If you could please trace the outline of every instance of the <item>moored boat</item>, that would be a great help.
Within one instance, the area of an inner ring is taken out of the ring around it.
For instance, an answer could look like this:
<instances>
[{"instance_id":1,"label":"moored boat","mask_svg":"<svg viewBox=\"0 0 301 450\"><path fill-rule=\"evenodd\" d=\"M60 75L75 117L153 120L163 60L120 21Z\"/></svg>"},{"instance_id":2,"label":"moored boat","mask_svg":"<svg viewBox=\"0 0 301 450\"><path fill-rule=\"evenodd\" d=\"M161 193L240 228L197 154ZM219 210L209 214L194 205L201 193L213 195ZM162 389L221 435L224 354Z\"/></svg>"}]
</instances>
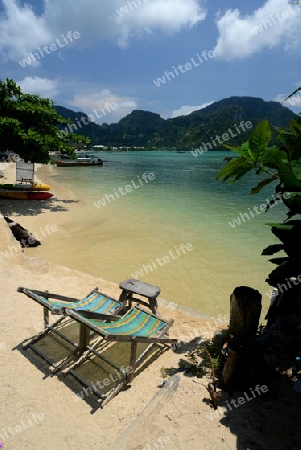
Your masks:
<instances>
[{"instance_id":1,"label":"moored boat","mask_svg":"<svg viewBox=\"0 0 301 450\"><path fill-rule=\"evenodd\" d=\"M103 161L101 158L92 156L89 156L85 157L79 157L76 159L68 159L60 160L62 159L55 160L56 165L59 167L65 167L86 166L101 166L103 165Z\"/></svg>"},{"instance_id":2,"label":"moored boat","mask_svg":"<svg viewBox=\"0 0 301 450\"><path fill-rule=\"evenodd\" d=\"M10 190L6 189L8 190L0 190L0 197L9 199L22 200L44 200L53 197L53 194L49 192L35 191Z\"/></svg>"},{"instance_id":3,"label":"moored boat","mask_svg":"<svg viewBox=\"0 0 301 450\"><path fill-rule=\"evenodd\" d=\"M17 183L15 184L0 184L0 189L4 189L22 191L49 191L52 187L48 185L43 183Z\"/></svg>"}]
</instances>

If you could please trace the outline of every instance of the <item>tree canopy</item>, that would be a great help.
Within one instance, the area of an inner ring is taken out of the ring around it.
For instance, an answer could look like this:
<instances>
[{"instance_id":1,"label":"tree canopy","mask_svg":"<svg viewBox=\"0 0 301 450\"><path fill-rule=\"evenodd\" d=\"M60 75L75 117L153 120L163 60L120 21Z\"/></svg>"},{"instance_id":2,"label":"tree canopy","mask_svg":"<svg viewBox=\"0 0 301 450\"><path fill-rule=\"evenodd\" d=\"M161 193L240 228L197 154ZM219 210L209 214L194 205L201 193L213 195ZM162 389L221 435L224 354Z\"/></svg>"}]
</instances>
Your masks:
<instances>
[{"instance_id":1,"label":"tree canopy","mask_svg":"<svg viewBox=\"0 0 301 450\"><path fill-rule=\"evenodd\" d=\"M0 80L0 151L4 152L8 150L18 154L23 160L39 163L47 163L51 160L49 152L54 151L60 151L73 156L74 150L72 143L81 143L86 146L90 141L88 138L74 134L62 135L58 129L71 122L58 114L54 107L54 102L46 98L42 98L38 95L24 94L19 86L10 78L5 81Z\"/></svg>"}]
</instances>

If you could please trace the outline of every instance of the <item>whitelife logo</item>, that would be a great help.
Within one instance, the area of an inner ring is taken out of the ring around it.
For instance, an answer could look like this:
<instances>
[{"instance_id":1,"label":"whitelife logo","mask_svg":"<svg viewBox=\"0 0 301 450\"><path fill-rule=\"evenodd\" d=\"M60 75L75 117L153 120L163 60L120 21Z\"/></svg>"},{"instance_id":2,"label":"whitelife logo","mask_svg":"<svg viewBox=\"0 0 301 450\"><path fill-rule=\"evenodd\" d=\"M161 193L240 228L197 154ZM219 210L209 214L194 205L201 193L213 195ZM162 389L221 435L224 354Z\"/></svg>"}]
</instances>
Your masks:
<instances>
[{"instance_id":1,"label":"whitelife logo","mask_svg":"<svg viewBox=\"0 0 301 450\"><path fill-rule=\"evenodd\" d=\"M271 28L284 20L299 13L301 10L300 6L297 5L299 4L295 4L295 8L293 11L292 5L288 7L289 11L286 10L281 13L277 13L274 15L270 15L270 19L261 21L261 25L259 25L251 29L252 33L256 35L270 28Z\"/></svg>"},{"instance_id":2,"label":"whitelife logo","mask_svg":"<svg viewBox=\"0 0 301 450\"><path fill-rule=\"evenodd\" d=\"M46 54L48 55L56 51L60 48L62 48L69 44L71 41L72 43L74 38L76 40L81 37L79 32L77 31L74 32L70 31L67 34L67 36L63 35L62 36L64 43L61 42L60 39L56 39L55 43L53 43L47 46L45 44L42 50L39 46L38 48L38 52L30 53L30 55L26 58L19 62L22 68L23 68L32 64L33 63L35 63L46 56Z\"/></svg>"},{"instance_id":3,"label":"whitelife logo","mask_svg":"<svg viewBox=\"0 0 301 450\"><path fill-rule=\"evenodd\" d=\"M105 206L113 201L117 201L116 200L121 198L120 195L123 197L124 196L143 186L149 182L149 181L153 181L155 178L155 174L153 173L144 173L141 178L138 174L137 179L138 180L132 180L130 184L123 187L119 187L118 189L113 189L113 193L107 194L101 199L96 202L94 202L94 206L98 209ZM135 181L138 183L140 184L136 184Z\"/></svg>"},{"instance_id":4,"label":"whitelife logo","mask_svg":"<svg viewBox=\"0 0 301 450\"><path fill-rule=\"evenodd\" d=\"M3 441L10 438L15 436L16 434L26 430L33 426L38 424L45 419L45 415L41 413L35 413L23 420L18 424L13 427L9 427L6 429L2 428L0 436L0 439Z\"/></svg>"},{"instance_id":5,"label":"whitelife logo","mask_svg":"<svg viewBox=\"0 0 301 450\"><path fill-rule=\"evenodd\" d=\"M99 106L100 110L103 114L98 114L98 112L95 108L93 111L93 114L89 114L88 116L82 116L79 120L76 116L75 120L76 124L73 122L63 129L57 131L57 136L62 137L69 135L67 134L72 134L77 130L82 128L82 124L87 125L91 123L91 122L95 122L96 118L101 118L107 114L108 113L110 113L118 108L118 104L114 102L106 102L104 106L100 105ZM106 114L106 112L104 108L106 108L107 112Z\"/></svg>"},{"instance_id":6,"label":"whitelife logo","mask_svg":"<svg viewBox=\"0 0 301 450\"><path fill-rule=\"evenodd\" d=\"M126 14L130 11L132 11L145 3L146 3L150 0L143 0L143 2L142 4L142 0L137 0L135 1L127 1L127 3L122 7L121 7L117 10L115 10L117 13L119 17L121 17L125 14Z\"/></svg>"},{"instance_id":7,"label":"whitelife logo","mask_svg":"<svg viewBox=\"0 0 301 450\"><path fill-rule=\"evenodd\" d=\"M247 402L252 400L263 393L267 393L268 391L268 386L264 385L260 386L259 384L255 386L254 390L254 392L252 388L249 388L250 392L245 392L243 393L244 397L239 397L235 400L233 399L232 398L230 402L226 401L226 408L227 412L232 411L234 406L235 409L242 405L243 405ZM211 421L215 419L220 419L218 418L224 417L224 410L220 409L219 409L214 413L209 414L211 415L206 415L207 419Z\"/></svg>"},{"instance_id":8,"label":"whitelife logo","mask_svg":"<svg viewBox=\"0 0 301 450\"><path fill-rule=\"evenodd\" d=\"M221 146L225 142L226 142L230 139L237 136L242 132L240 131L244 132L249 129L253 127L253 126L252 122L248 121L247 122L241 121L238 127L235 123L234 127L238 134L235 134L231 128L228 129L227 132L223 133L222 136L216 135L214 139L210 138L212 142L202 143L201 145L198 149L192 150L191 149L191 154L195 157L199 156L197 155L202 155L203 153L213 149L213 145L216 148Z\"/></svg>"},{"instance_id":9,"label":"whitelife logo","mask_svg":"<svg viewBox=\"0 0 301 450\"><path fill-rule=\"evenodd\" d=\"M179 248L175 247L175 249L177 256L170 250L168 254L160 258L156 258L155 262L151 259L151 264L143 265L143 267L135 272L134 274L131 274L133 278L138 279L139 279L151 272L167 264L181 256L186 254L186 250L188 252L192 250L193 250L193 248L192 244L188 243L189 244L184 244L182 243Z\"/></svg>"},{"instance_id":10,"label":"whitelife logo","mask_svg":"<svg viewBox=\"0 0 301 450\"><path fill-rule=\"evenodd\" d=\"M259 207L255 206L253 207L253 211L258 215L262 213L262 212L266 212L268 208L272 208L278 204L278 202L283 203L282 196L285 200L286 199L290 198L290 193L288 192L284 192L283 194L281 193L276 194L276 196L272 195L272 200L266 199L266 204L262 203ZM252 212L251 208L248 208L249 212L242 213L236 218L229 222L227 223L233 228L242 224L242 221L245 222L250 219L255 217L254 213Z\"/></svg>"},{"instance_id":11,"label":"whitelife logo","mask_svg":"<svg viewBox=\"0 0 301 450\"><path fill-rule=\"evenodd\" d=\"M182 74L193 69L194 67L198 67L206 61L208 61L208 57L210 58L214 58L215 56L214 51L209 51L208 53L205 49L200 56L198 52L197 55L197 61L195 61L194 57L191 57L190 60L192 62L188 62L183 65L179 64L177 67L173 66L173 71L167 72L166 70L162 76L163 77L158 77L157 80L153 80L153 83L157 86L155 87L159 87L172 79L175 79L176 75L178 77Z\"/></svg>"}]
</instances>

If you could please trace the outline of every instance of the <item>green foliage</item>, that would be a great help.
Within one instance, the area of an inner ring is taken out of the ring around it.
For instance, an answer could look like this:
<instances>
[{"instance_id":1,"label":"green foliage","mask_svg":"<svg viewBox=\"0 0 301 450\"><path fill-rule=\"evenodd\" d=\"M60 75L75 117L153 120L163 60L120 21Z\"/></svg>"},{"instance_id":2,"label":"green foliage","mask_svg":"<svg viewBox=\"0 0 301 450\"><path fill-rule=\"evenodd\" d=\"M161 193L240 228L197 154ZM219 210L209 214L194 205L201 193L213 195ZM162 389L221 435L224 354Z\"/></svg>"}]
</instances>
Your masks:
<instances>
[{"instance_id":1,"label":"green foliage","mask_svg":"<svg viewBox=\"0 0 301 450\"><path fill-rule=\"evenodd\" d=\"M235 125L239 125L241 121L250 121L254 127L264 118L269 119L271 126L271 142L276 143L277 129L281 127L286 127L295 115L288 109L275 102L266 102L259 98L245 97L231 97L214 103L207 107L187 115L165 120L155 113L139 110L133 111L117 123L100 125L91 122L74 132L82 133L89 137L94 145L98 144L118 147L123 146L127 147L142 146L148 149L159 148L171 149L176 148L186 150L200 147L203 143L208 143L212 146L212 150L223 150L223 146L216 141L216 147L212 142L218 135L222 140L222 135L230 129L233 133L229 135L228 144L234 146L239 144L250 136L250 130L237 132ZM88 121L87 115L81 112L75 112L56 105L57 112L75 123L81 115Z\"/></svg>"},{"instance_id":2,"label":"green foliage","mask_svg":"<svg viewBox=\"0 0 301 450\"><path fill-rule=\"evenodd\" d=\"M169 377L178 372L178 369L176 368L168 368L162 367L160 370L161 376L162 378L166 378Z\"/></svg>"},{"instance_id":3,"label":"green foliage","mask_svg":"<svg viewBox=\"0 0 301 450\"><path fill-rule=\"evenodd\" d=\"M258 193L268 184L276 181L279 183L275 186L276 198L281 199L288 209L287 215L288 219L297 214L301 214L301 118L294 119L290 122L288 130L280 130L277 137L282 146L269 146L272 134L270 125L266 119L260 123L253 131L248 141L238 147L230 148L231 151L236 152L238 156L230 160L217 175L216 179L222 179L223 183L229 180L232 185L250 170L255 170L258 175L266 174L266 178L262 180L251 191L252 195ZM262 255L272 255L280 251L285 252L287 256L281 256L270 259L270 262L278 266L269 274L267 281L271 286L277 287L279 283L285 283L287 279L297 276L301 273L301 223L298 219L280 224L270 224L272 233L280 240L282 244L272 245L263 250ZM274 203L275 199L269 203L267 209Z\"/></svg>"},{"instance_id":4,"label":"green foliage","mask_svg":"<svg viewBox=\"0 0 301 450\"><path fill-rule=\"evenodd\" d=\"M268 121L264 120L259 124L251 135L249 142L249 154L252 160L255 165L259 164L262 160L263 156L265 153L272 136L270 127Z\"/></svg>"},{"instance_id":5,"label":"green foliage","mask_svg":"<svg viewBox=\"0 0 301 450\"><path fill-rule=\"evenodd\" d=\"M72 146L72 142L78 142L89 143L88 139L82 136L74 135L70 135L62 137L58 132L58 127L69 124L69 119L65 119L58 114L54 108L52 100L42 98L37 95L24 94L13 80L9 79L5 81L0 81L0 151L4 151L9 150L14 152L26 161L30 161L40 163L46 163L50 162L49 151L61 151L73 156L74 150Z\"/></svg>"},{"instance_id":6,"label":"green foliage","mask_svg":"<svg viewBox=\"0 0 301 450\"><path fill-rule=\"evenodd\" d=\"M216 178L220 179L224 182L230 180L230 184L233 184L250 170L255 170L257 174L264 174L268 175L265 179L259 182L257 186L252 189L251 193L254 194L259 192L268 184L275 181L279 182L276 188L276 192L283 195L286 191L288 199L284 198L284 202L289 209L288 216L290 217L301 212L301 119L291 121L290 127L293 131L288 134L283 131L279 131L279 138L285 143L288 138L289 143L286 147L269 146L271 135L271 131L268 121L263 121L257 126L252 133L249 140L237 148L230 148L239 155L232 159L218 174Z\"/></svg>"},{"instance_id":7,"label":"green foliage","mask_svg":"<svg viewBox=\"0 0 301 450\"><path fill-rule=\"evenodd\" d=\"M201 342L195 349L189 352L185 355L190 364L189 368L192 373L197 377L201 377L205 375L210 371L213 379L215 375L219 378L220 377L222 368L224 363L224 359L221 352L223 345L231 339L231 334L229 328L223 330L217 335L212 339Z\"/></svg>"},{"instance_id":8,"label":"green foliage","mask_svg":"<svg viewBox=\"0 0 301 450\"><path fill-rule=\"evenodd\" d=\"M286 283L286 279L293 277L298 277L301 272L301 241L300 237L301 233L301 220L291 220L281 224L270 224L272 233L283 243L270 246L263 250L262 255L272 255L280 251L284 251L287 255L287 257L273 258L268 261L279 266L269 274L267 281L270 285L276 287L278 283Z\"/></svg>"},{"instance_id":9,"label":"green foliage","mask_svg":"<svg viewBox=\"0 0 301 450\"><path fill-rule=\"evenodd\" d=\"M223 178L223 182L227 181L232 178L232 181L228 184L233 184L237 181L244 175L248 172L254 168L253 164L244 156L240 156L232 160L218 173L218 174L216 178L219 179L219 178Z\"/></svg>"},{"instance_id":10,"label":"green foliage","mask_svg":"<svg viewBox=\"0 0 301 450\"><path fill-rule=\"evenodd\" d=\"M255 169L258 174L266 173L270 176L261 181L251 192L256 193L260 192L263 187L281 177L276 173L271 173L269 169L279 169L281 165L281 155L279 155L277 147L268 147L271 137L271 131L269 123L265 120L258 125L253 131L250 137L250 139L239 147L231 148L231 151L238 153L239 156L232 158L230 162L225 166L221 170L217 175L216 180L222 178L222 182L230 180L230 184L233 184L248 172Z\"/></svg>"}]
</instances>

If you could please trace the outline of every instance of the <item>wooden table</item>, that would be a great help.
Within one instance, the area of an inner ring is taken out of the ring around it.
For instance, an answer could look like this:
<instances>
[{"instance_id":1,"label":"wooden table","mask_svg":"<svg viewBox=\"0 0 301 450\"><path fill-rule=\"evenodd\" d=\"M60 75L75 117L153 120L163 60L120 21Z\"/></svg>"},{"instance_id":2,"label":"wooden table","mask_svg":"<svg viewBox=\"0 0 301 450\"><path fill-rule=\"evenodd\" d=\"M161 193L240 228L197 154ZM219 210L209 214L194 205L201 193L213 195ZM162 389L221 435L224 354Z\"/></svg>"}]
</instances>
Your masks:
<instances>
[{"instance_id":1,"label":"wooden table","mask_svg":"<svg viewBox=\"0 0 301 450\"><path fill-rule=\"evenodd\" d=\"M120 302L128 302L129 307L131 307L133 301L135 301L149 307L154 314L159 315L157 310L158 306L157 302L157 298L161 291L159 287L134 279L126 279L119 284L120 289L122 289L119 299ZM137 294L148 299L148 303L142 300L137 298L133 298L133 294Z\"/></svg>"}]
</instances>

